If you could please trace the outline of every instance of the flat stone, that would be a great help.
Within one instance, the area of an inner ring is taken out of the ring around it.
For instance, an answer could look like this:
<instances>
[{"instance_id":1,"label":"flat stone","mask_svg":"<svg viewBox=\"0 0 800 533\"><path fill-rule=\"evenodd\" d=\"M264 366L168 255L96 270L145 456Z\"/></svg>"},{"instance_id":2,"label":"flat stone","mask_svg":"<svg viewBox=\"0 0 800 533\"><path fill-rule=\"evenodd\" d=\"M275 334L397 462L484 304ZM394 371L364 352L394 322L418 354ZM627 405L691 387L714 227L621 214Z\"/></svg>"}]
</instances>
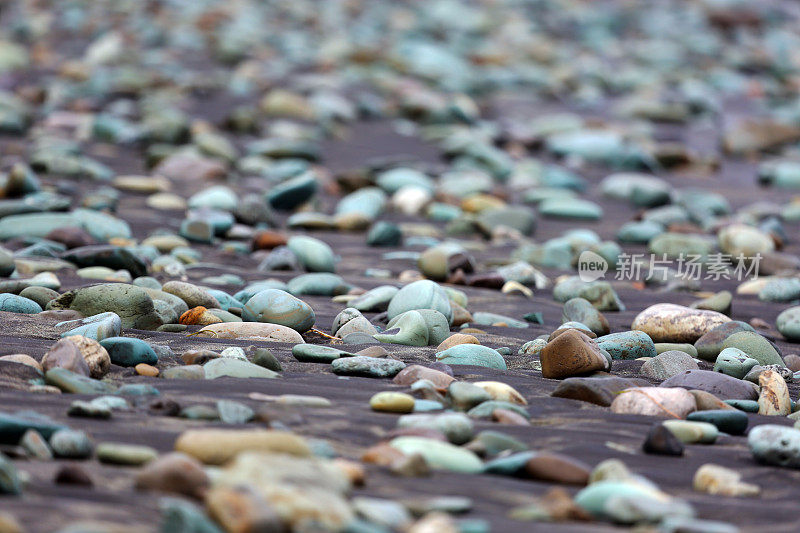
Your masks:
<instances>
[{"instance_id":1,"label":"flat stone","mask_svg":"<svg viewBox=\"0 0 800 533\"><path fill-rule=\"evenodd\" d=\"M696 389L708 392L723 400L734 399L756 400L758 396L755 387L744 381L716 372L704 370L690 370L680 374L676 375L662 382L661 387L679 387L691 390Z\"/></svg>"},{"instance_id":2,"label":"flat stone","mask_svg":"<svg viewBox=\"0 0 800 533\"><path fill-rule=\"evenodd\" d=\"M265 368L243 360L231 358L217 358L203 365L205 379L215 379L223 377L246 378L262 378L269 379L281 377L278 373L272 371Z\"/></svg>"},{"instance_id":3,"label":"flat stone","mask_svg":"<svg viewBox=\"0 0 800 533\"><path fill-rule=\"evenodd\" d=\"M106 442L98 444L95 452L98 460L102 463L130 466L139 466L154 460L158 457L158 452L154 449L148 446L143 446Z\"/></svg>"},{"instance_id":4,"label":"flat stone","mask_svg":"<svg viewBox=\"0 0 800 533\"><path fill-rule=\"evenodd\" d=\"M468 365L483 366L503 370L507 369L506 363L503 357L495 350L481 345L469 344L460 344L452 347L442 352L436 353L436 360L451 365Z\"/></svg>"},{"instance_id":5,"label":"flat stone","mask_svg":"<svg viewBox=\"0 0 800 533\"><path fill-rule=\"evenodd\" d=\"M662 353L653 358L646 360L640 370L642 374L653 379L664 380L688 370L698 369L699 367L692 357L684 352L680 351L670 350Z\"/></svg>"},{"instance_id":6,"label":"flat stone","mask_svg":"<svg viewBox=\"0 0 800 533\"><path fill-rule=\"evenodd\" d=\"M554 397L573 399L606 407L610 406L621 392L632 387L651 386L648 381L636 379L630 379L614 376L607 377L574 377L568 378L561 382L550 395Z\"/></svg>"},{"instance_id":7,"label":"flat stone","mask_svg":"<svg viewBox=\"0 0 800 533\"><path fill-rule=\"evenodd\" d=\"M393 439L390 443L391 446L406 454L420 454L433 469L446 470L454 472L475 474L482 471L483 465L479 458L469 450L455 446L451 444L427 438L406 436Z\"/></svg>"},{"instance_id":8,"label":"flat stone","mask_svg":"<svg viewBox=\"0 0 800 533\"><path fill-rule=\"evenodd\" d=\"M310 448L304 439L292 433L284 431L257 429L249 430L219 429L197 429L185 431L179 435L175 443L175 451L191 456L206 464L215 465L221 465L245 451L261 451L276 454L284 454L307 458L311 453Z\"/></svg>"},{"instance_id":9,"label":"flat stone","mask_svg":"<svg viewBox=\"0 0 800 533\"><path fill-rule=\"evenodd\" d=\"M687 416L687 420L710 423L716 426L719 431L733 435L742 435L746 431L748 424L748 417L744 412L736 410L705 410L692 412Z\"/></svg>"},{"instance_id":10,"label":"flat stone","mask_svg":"<svg viewBox=\"0 0 800 533\"><path fill-rule=\"evenodd\" d=\"M353 357L341 358L334 360L331 364L334 373L340 375L351 375L376 378L393 377L401 371L406 365L401 361L390 359L383 359L361 356L355 356Z\"/></svg>"}]
</instances>

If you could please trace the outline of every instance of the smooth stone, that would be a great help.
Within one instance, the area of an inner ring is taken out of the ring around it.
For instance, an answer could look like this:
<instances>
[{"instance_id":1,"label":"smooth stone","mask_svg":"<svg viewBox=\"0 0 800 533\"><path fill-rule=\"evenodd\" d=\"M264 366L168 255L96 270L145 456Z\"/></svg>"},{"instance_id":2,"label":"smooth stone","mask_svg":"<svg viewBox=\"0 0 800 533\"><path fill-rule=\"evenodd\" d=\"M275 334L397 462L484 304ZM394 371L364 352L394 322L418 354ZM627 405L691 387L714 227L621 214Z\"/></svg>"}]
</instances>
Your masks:
<instances>
[{"instance_id":1,"label":"smooth stone","mask_svg":"<svg viewBox=\"0 0 800 533\"><path fill-rule=\"evenodd\" d=\"M758 402L755 400L741 400L733 399L731 400L723 400L726 404L744 412L757 413L759 408Z\"/></svg>"},{"instance_id":2,"label":"smooth stone","mask_svg":"<svg viewBox=\"0 0 800 533\"><path fill-rule=\"evenodd\" d=\"M146 342L139 339L123 337L109 337L99 342L108 352L111 362L116 365L127 367L133 367L142 363L152 365L158 363L158 357L152 347Z\"/></svg>"},{"instance_id":3,"label":"smooth stone","mask_svg":"<svg viewBox=\"0 0 800 533\"><path fill-rule=\"evenodd\" d=\"M121 319L123 328L144 329L154 329L161 325L161 320L156 312L152 298L142 288L131 285L115 283L116 284L102 284L76 289L63 294L49 304L51 309L70 309L81 312L85 317L107 312L115 312Z\"/></svg>"},{"instance_id":4,"label":"smooth stone","mask_svg":"<svg viewBox=\"0 0 800 533\"><path fill-rule=\"evenodd\" d=\"M530 419L530 416L524 407L516 404L504 401L489 400L481 403L469 410L466 414L472 418L493 418L496 410L510 411L522 417L527 420Z\"/></svg>"},{"instance_id":5,"label":"smooth stone","mask_svg":"<svg viewBox=\"0 0 800 533\"><path fill-rule=\"evenodd\" d=\"M56 422L45 416L32 411L20 411L16 413L0 413L0 443L13 445L17 445L23 437L26 432L32 430L37 432L47 440L57 431L67 427Z\"/></svg>"},{"instance_id":6,"label":"smooth stone","mask_svg":"<svg viewBox=\"0 0 800 533\"><path fill-rule=\"evenodd\" d=\"M681 351L671 350L662 353L645 361L640 370L642 374L653 379L664 380L688 370L699 369L698 365L691 356Z\"/></svg>"},{"instance_id":7,"label":"smooth stone","mask_svg":"<svg viewBox=\"0 0 800 533\"><path fill-rule=\"evenodd\" d=\"M257 429L193 429L185 431L179 435L175 442L174 450L195 458L204 464L221 465L245 451L261 451L276 454L284 454L305 457L310 455L311 451L305 439L290 432L273 430Z\"/></svg>"},{"instance_id":8,"label":"smooth stone","mask_svg":"<svg viewBox=\"0 0 800 533\"><path fill-rule=\"evenodd\" d=\"M109 383L97 380L71 372L62 368L53 368L45 373L45 380L48 385L52 385L58 388L63 392L78 394L110 394L116 392L116 387Z\"/></svg>"},{"instance_id":9,"label":"smooth stone","mask_svg":"<svg viewBox=\"0 0 800 533\"><path fill-rule=\"evenodd\" d=\"M452 309L447 294L443 288L433 281L427 280L419 280L405 286L396 293L392 298L387 309L387 315L390 320L407 311L422 309L432 309L438 311L443 314L450 324L453 318Z\"/></svg>"},{"instance_id":10,"label":"smooth stone","mask_svg":"<svg viewBox=\"0 0 800 533\"><path fill-rule=\"evenodd\" d=\"M507 206L503 207L483 209L477 216L476 223L483 233L490 236L497 227L506 227L517 231L523 235L530 235L534 232L536 225L536 216L534 212L530 207L524 206Z\"/></svg>"},{"instance_id":11,"label":"smooth stone","mask_svg":"<svg viewBox=\"0 0 800 533\"><path fill-rule=\"evenodd\" d=\"M173 280L163 284L161 290L162 292L176 296L185 302L188 308L192 308L200 306L207 308L218 308L220 305L216 298L215 298L205 290L193 284L185 282Z\"/></svg>"},{"instance_id":12,"label":"smooth stone","mask_svg":"<svg viewBox=\"0 0 800 533\"><path fill-rule=\"evenodd\" d=\"M555 483L585 486L588 482L591 471L591 469L587 464L567 456L561 454L548 452L541 452L533 455L525 464L525 472L528 477L538 480Z\"/></svg>"},{"instance_id":13,"label":"smooth stone","mask_svg":"<svg viewBox=\"0 0 800 533\"><path fill-rule=\"evenodd\" d=\"M742 379L758 385L760 375L767 370L776 372L778 374L787 382L793 381L794 377L794 373L789 369L785 367L777 365L769 365L767 366L755 365Z\"/></svg>"},{"instance_id":14,"label":"smooth stone","mask_svg":"<svg viewBox=\"0 0 800 533\"><path fill-rule=\"evenodd\" d=\"M713 295L692 303L689 307L696 309L716 311L726 315L730 315L732 301L733 295L728 291L721 291Z\"/></svg>"},{"instance_id":15,"label":"smooth stone","mask_svg":"<svg viewBox=\"0 0 800 533\"><path fill-rule=\"evenodd\" d=\"M53 456L48 444L42 434L33 429L27 429L18 443L25 450L29 457L44 461L52 460Z\"/></svg>"},{"instance_id":16,"label":"smooth stone","mask_svg":"<svg viewBox=\"0 0 800 533\"><path fill-rule=\"evenodd\" d=\"M3 293L0 296L0 311L15 313L30 314L36 314L43 311L42 307L34 301L15 294Z\"/></svg>"},{"instance_id":17,"label":"smooth stone","mask_svg":"<svg viewBox=\"0 0 800 533\"><path fill-rule=\"evenodd\" d=\"M62 368L79 375L90 376L90 369L79 348L76 344L66 339L62 339L50 348L45 354L42 360L42 370L46 372L53 368Z\"/></svg>"},{"instance_id":18,"label":"smooth stone","mask_svg":"<svg viewBox=\"0 0 800 533\"><path fill-rule=\"evenodd\" d=\"M183 495L192 498L202 498L210 483L208 476L204 471L201 463L188 455L177 452L172 452L156 458L145 465L135 475L135 486L137 490L155 491Z\"/></svg>"},{"instance_id":19,"label":"smooth stone","mask_svg":"<svg viewBox=\"0 0 800 533\"><path fill-rule=\"evenodd\" d=\"M110 419L112 414L110 409L104 406L82 401L73 401L67 412L68 416L104 419Z\"/></svg>"},{"instance_id":20,"label":"smooth stone","mask_svg":"<svg viewBox=\"0 0 800 533\"><path fill-rule=\"evenodd\" d=\"M588 200L576 198L551 198L543 201L539 204L538 211L544 217L577 219L580 220L599 220L603 214L602 208L597 204Z\"/></svg>"},{"instance_id":21,"label":"smooth stone","mask_svg":"<svg viewBox=\"0 0 800 533\"><path fill-rule=\"evenodd\" d=\"M87 434L81 430L63 429L55 432L49 439L49 443L55 457L71 459L86 459L92 456L93 450L93 446Z\"/></svg>"},{"instance_id":22,"label":"smooth stone","mask_svg":"<svg viewBox=\"0 0 800 533\"><path fill-rule=\"evenodd\" d=\"M797 301L800 297L800 279L794 278L776 278L768 280L758 294L759 301L783 303Z\"/></svg>"},{"instance_id":23,"label":"smooth stone","mask_svg":"<svg viewBox=\"0 0 800 533\"><path fill-rule=\"evenodd\" d=\"M286 326L276 324L245 322L238 323L237 322L227 323L213 324L203 327L197 334L202 337L208 337L228 339L248 339L261 341L278 342L297 344L305 342L298 332Z\"/></svg>"},{"instance_id":24,"label":"smooth stone","mask_svg":"<svg viewBox=\"0 0 800 533\"><path fill-rule=\"evenodd\" d=\"M540 356L543 378L561 379L591 372L606 370L610 369L610 359L606 358L601 349L593 340L577 330L567 330L550 341L541 349Z\"/></svg>"},{"instance_id":25,"label":"smooth stone","mask_svg":"<svg viewBox=\"0 0 800 533\"><path fill-rule=\"evenodd\" d=\"M442 390L446 389L454 380L453 376L446 374L446 373L432 368L428 368L420 365L409 365L399 372L393 379L393 383L404 386L408 386L419 380L425 379L433 383L435 387Z\"/></svg>"},{"instance_id":26,"label":"smooth stone","mask_svg":"<svg viewBox=\"0 0 800 533\"><path fill-rule=\"evenodd\" d=\"M46 287L34 286L30 286L23 289L19 294L20 297L26 298L35 302L43 309L45 308L50 301L56 298L60 295L57 291Z\"/></svg>"},{"instance_id":27,"label":"smooth stone","mask_svg":"<svg viewBox=\"0 0 800 533\"><path fill-rule=\"evenodd\" d=\"M582 298L573 298L564 303L562 310L562 323L574 321L584 324L592 331L599 336L606 335L610 333L609 325L606 319L589 301Z\"/></svg>"},{"instance_id":28,"label":"smooth stone","mask_svg":"<svg viewBox=\"0 0 800 533\"><path fill-rule=\"evenodd\" d=\"M187 365L185 366L179 366L166 368L161 373L161 377L164 379L183 379L187 380L198 379L205 379L205 370L203 366L199 365Z\"/></svg>"},{"instance_id":29,"label":"smooth stone","mask_svg":"<svg viewBox=\"0 0 800 533\"><path fill-rule=\"evenodd\" d=\"M735 333L745 331L755 332L755 330L749 324L739 321L730 321L716 327L705 334L696 341L694 345L697 350L699 358L709 361L715 361L716 357L723 349L723 345L726 339Z\"/></svg>"},{"instance_id":30,"label":"smooth stone","mask_svg":"<svg viewBox=\"0 0 800 533\"><path fill-rule=\"evenodd\" d=\"M377 393L371 397L369 403L371 408L375 411L398 413L408 413L413 411L415 407L415 401L413 396L403 393L386 391Z\"/></svg>"},{"instance_id":31,"label":"smooth stone","mask_svg":"<svg viewBox=\"0 0 800 533\"><path fill-rule=\"evenodd\" d=\"M245 424L254 418L255 412L248 406L242 403L230 400L218 400L216 403L216 408L219 418L223 423L230 424Z\"/></svg>"},{"instance_id":32,"label":"smooth stone","mask_svg":"<svg viewBox=\"0 0 800 533\"><path fill-rule=\"evenodd\" d=\"M713 371L722 373L739 379L743 379L753 367L758 366L758 361L752 358L747 354L737 348L730 347L723 350L718 355L714 364Z\"/></svg>"},{"instance_id":33,"label":"smooth stone","mask_svg":"<svg viewBox=\"0 0 800 533\"><path fill-rule=\"evenodd\" d=\"M373 335L374 338L380 342L413 346L425 346L432 344L429 340L429 329L424 317L417 311L412 310L403 313L392 319L384 332ZM445 328L449 333L449 328L446 321L444 323Z\"/></svg>"},{"instance_id":34,"label":"smooth stone","mask_svg":"<svg viewBox=\"0 0 800 533\"><path fill-rule=\"evenodd\" d=\"M750 430L747 441L754 458L760 462L771 465L793 468L800 468L800 430L790 427L771 424L762 424Z\"/></svg>"},{"instance_id":35,"label":"smooth stone","mask_svg":"<svg viewBox=\"0 0 800 533\"><path fill-rule=\"evenodd\" d=\"M23 484L16 468L11 460L4 455L0 453L0 494L7 494L14 495L21 494ZM9 533L23 530L20 528L8 528Z\"/></svg>"},{"instance_id":36,"label":"smooth stone","mask_svg":"<svg viewBox=\"0 0 800 533\"><path fill-rule=\"evenodd\" d=\"M637 315L632 324L631 329L643 331L649 335L654 342L693 343L710 330L725 322L731 321L729 317L713 311L697 310L672 304L656 304L649 307Z\"/></svg>"},{"instance_id":37,"label":"smooth stone","mask_svg":"<svg viewBox=\"0 0 800 533\"><path fill-rule=\"evenodd\" d=\"M311 172L307 172L295 177L287 180L271 188L265 197L272 208L285 211L289 211L306 202L314 195L318 187L318 183L315 175Z\"/></svg>"},{"instance_id":38,"label":"smooth stone","mask_svg":"<svg viewBox=\"0 0 800 533\"><path fill-rule=\"evenodd\" d=\"M761 366L773 365L786 366L780 354L773 345L764 337L755 332L741 331L728 336L724 341L722 345L722 349L732 347L737 348L748 354L751 358L756 359Z\"/></svg>"},{"instance_id":39,"label":"smooth stone","mask_svg":"<svg viewBox=\"0 0 800 533\"><path fill-rule=\"evenodd\" d=\"M684 445L673 433L662 424L658 423L653 425L649 431L642 448L645 453L658 455L677 456L682 456L684 452ZM691 417L695 413L691 413L687 416Z\"/></svg>"},{"instance_id":40,"label":"smooth stone","mask_svg":"<svg viewBox=\"0 0 800 533\"><path fill-rule=\"evenodd\" d=\"M281 376L277 373L249 362L233 358L219 358L208 362L203 367L205 379L215 379L223 377L244 378L263 378L270 379L279 377Z\"/></svg>"},{"instance_id":41,"label":"smooth stone","mask_svg":"<svg viewBox=\"0 0 800 533\"><path fill-rule=\"evenodd\" d=\"M347 305L361 312L381 312L387 310L389 303L399 290L396 286L383 285L370 290L352 300Z\"/></svg>"},{"instance_id":42,"label":"smooth stone","mask_svg":"<svg viewBox=\"0 0 800 533\"><path fill-rule=\"evenodd\" d=\"M121 319L115 312L108 312L92 316L82 319L64 322L56 324L57 328L63 327L72 328L60 334L63 337L78 335L99 341L109 337L115 337L121 335L122 325Z\"/></svg>"},{"instance_id":43,"label":"smooth stone","mask_svg":"<svg viewBox=\"0 0 800 533\"><path fill-rule=\"evenodd\" d=\"M617 360L635 359L653 357L657 356L657 351L652 339L645 333L641 331L626 331L605 335L601 337L597 337L595 341L599 347L611 355L612 359Z\"/></svg>"},{"instance_id":44,"label":"smooth stone","mask_svg":"<svg viewBox=\"0 0 800 533\"><path fill-rule=\"evenodd\" d=\"M362 356L349 357L336 359L331 364L332 370L335 374L342 375L351 375L376 378L393 377L403 369L406 365L401 361L390 359L380 359Z\"/></svg>"},{"instance_id":45,"label":"smooth stone","mask_svg":"<svg viewBox=\"0 0 800 533\"><path fill-rule=\"evenodd\" d=\"M576 494L574 501L581 508L595 517L607 519L617 523L630 524L639 522L656 523L667 517L692 517L694 513L689 505L679 500L674 500L657 489L637 483L614 481L600 481L589 485Z\"/></svg>"},{"instance_id":46,"label":"smooth stone","mask_svg":"<svg viewBox=\"0 0 800 533\"><path fill-rule=\"evenodd\" d=\"M442 434L449 442L459 445L463 444L471 440L474 434L474 424L470 417L462 413L447 412L440 414L415 414L402 416L398 419L397 426L400 429L419 429L432 430Z\"/></svg>"},{"instance_id":47,"label":"smooth stone","mask_svg":"<svg viewBox=\"0 0 800 533\"><path fill-rule=\"evenodd\" d=\"M645 386L651 386L648 381L637 379L630 379L614 376L606 377L569 377L557 385L551 396L576 400L595 404L606 407L610 406L621 392L632 387Z\"/></svg>"},{"instance_id":48,"label":"smooth stone","mask_svg":"<svg viewBox=\"0 0 800 533\"><path fill-rule=\"evenodd\" d=\"M481 461L473 452L448 443L421 437L404 436L393 439L390 443L392 447L408 455L415 454L420 454L433 469L472 474L480 473L484 467Z\"/></svg>"},{"instance_id":49,"label":"smooth stone","mask_svg":"<svg viewBox=\"0 0 800 533\"><path fill-rule=\"evenodd\" d=\"M578 276L572 276L558 283L553 289L553 299L558 302L564 303L573 298L582 298L590 302L594 307L600 311L617 311L624 310L625 307L609 282L598 280L589 282L581 280Z\"/></svg>"},{"instance_id":50,"label":"smooth stone","mask_svg":"<svg viewBox=\"0 0 800 533\"><path fill-rule=\"evenodd\" d=\"M444 351L454 346L464 344L480 344L479 340L475 336L461 333L456 333L451 335L439 344L436 349L437 352Z\"/></svg>"},{"instance_id":51,"label":"smooth stone","mask_svg":"<svg viewBox=\"0 0 800 533\"><path fill-rule=\"evenodd\" d=\"M295 255L305 269L310 272L335 272L336 258L334 253L330 246L321 240L305 236L293 236L288 240L287 245L288 249Z\"/></svg>"},{"instance_id":52,"label":"smooth stone","mask_svg":"<svg viewBox=\"0 0 800 533\"><path fill-rule=\"evenodd\" d=\"M448 386L447 395L455 409L462 411L467 411L481 403L492 399L489 393L480 387L468 382L454 381Z\"/></svg>"},{"instance_id":53,"label":"smooth stone","mask_svg":"<svg viewBox=\"0 0 800 533\"><path fill-rule=\"evenodd\" d=\"M685 418L688 413L696 410L696 403L694 398L687 390L679 388L664 388L663 383L661 387L640 387L623 390L611 404L611 412L625 414L633 414L653 416Z\"/></svg>"},{"instance_id":54,"label":"smooth stone","mask_svg":"<svg viewBox=\"0 0 800 533\"><path fill-rule=\"evenodd\" d=\"M351 333L362 333L368 335L374 335L378 333L377 329L355 308L349 307L342 311L335 317L331 328L331 332L334 336L343 337Z\"/></svg>"},{"instance_id":55,"label":"smooth stone","mask_svg":"<svg viewBox=\"0 0 800 533\"><path fill-rule=\"evenodd\" d=\"M133 445L116 443L105 442L99 444L96 448L95 453L98 459L101 463L130 466L138 466L143 465L154 460L158 457L158 452L154 449L148 446Z\"/></svg>"},{"instance_id":56,"label":"smooth stone","mask_svg":"<svg viewBox=\"0 0 800 533\"><path fill-rule=\"evenodd\" d=\"M693 444L697 443L704 444L713 444L718 436L719 432L716 426L710 423L684 420L665 420L662 424L678 438L682 442L686 444Z\"/></svg>"},{"instance_id":57,"label":"smooth stone","mask_svg":"<svg viewBox=\"0 0 800 533\"><path fill-rule=\"evenodd\" d=\"M760 494L760 488L752 484L741 482L741 474L734 470L717 465L711 464L703 464L696 472L693 478L693 489L698 492L702 492L714 495L727 496L731 497L754 496Z\"/></svg>"},{"instance_id":58,"label":"smooth stone","mask_svg":"<svg viewBox=\"0 0 800 533\"><path fill-rule=\"evenodd\" d=\"M451 347L442 352L436 353L436 360L451 365L470 365L481 366L503 370L507 369L506 363L503 357L495 350L482 345L466 344L462 344Z\"/></svg>"},{"instance_id":59,"label":"smooth stone","mask_svg":"<svg viewBox=\"0 0 800 533\"><path fill-rule=\"evenodd\" d=\"M528 327L528 324L524 321L518 320L508 316L495 313L481 312L473 313L473 323L477 325L489 325L505 327L521 328L523 329Z\"/></svg>"},{"instance_id":60,"label":"smooth stone","mask_svg":"<svg viewBox=\"0 0 800 533\"><path fill-rule=\"evenodd\" d=\"M760 391L758 399L759 408L758 412L760 415L775 416L788 416L792 411L792 403L787 385L784 379L778 372L771 370L765 370L759 377L759 381Z\"/></svg>"},{"instance_id":61,"label":"smooth stone","mask_svg":"<svg viewBox=\"0 0 800 533\"><path fill-rule=\"evenodd\" d=\"M662 382L661 387L679 387L690 390L696 389L708 392L723 400L736 399L755 400L758 396L755 387L749 383L718 372L703 370L690 370L680 374L676 375Z\"/></svg>"},{"instance_id":62,"label":"smooth stone","mask_svg":"<svg viewBox=\"0 0 800 533\"><path fill-rule=\"evenodd\" d=\"M259 292L250 298L244 306L242 313L242 319L246 321L278 324L290 327L300 333L305 332L312 328L316 319L314 312L308 304L285 291L277 289L269 289Z\"/></svg>"},{"instance_id":63,"label":"smooth stone","mask_svg":"<svg viewBox=\"0 0 800 533\"><path fill-rule=\"evenodd\" d=\"M746 431L748 424L748 420L747 416L744 412L736 410L704 410L691 413L687 416L687 420L710 423L716 426L720 432L722 432L733 435L742 435Z\"/></svg>"},{"instance_id":64,"label":"smooth stone","mask_svg":"<svg viewBox=\"0 0 800 533\"><path fill-rule=\"evenodd\" d=\"M327 346L310 344L297 344L292 349L292 354L298 361L314 363L330 363L341 357L352 357L356 355L354 354L331 346Z\"/></svg>"},{"instance_id":65,"label":"smooth stone","mask_svg":"<svg viewBox=\"0 0 800 533\"><path fill-rule=\"evenodd\" d=\"M669 351L679 351L687 354L693 358L697 358L697 353L696 349L692 344L684 343L657 343L655 344L657 355Z\"/></svg>"},{"instance_id":66,"label":"smooth stone","mask_svg":"<svg viewBox=\"0 0 800 533\"><path fill-rule=\"evenodd\" d=\"M334 274L323 272L304 274L291 279L286 285L285 289L294 296L309 295L333 296L347 293L352 287L339 276Z\"/></svg>"},{"instance_id":67,"label":"smooth stone","mask_svg":"<svg viewBox=\"0 0 800 533\"><path fill-rule=\"evenodd\" d=\"M794 306L782 311L778 316L776 320L776 328L789 342L796 342L800 341L800 306Z\"/></svg>"},{"instance_id":68,"label":"smooth stone","mask_svg":"<svg viewBox=\"0 0 800 533\"><path fill-rule=\"evenodd\" d=\"M402 231L398 225L387 221L377 221L371 228L367 235L366 240L367 245L372 246L386 246L391 247L401 245L403 236Z\"/></svg>"}]
</instances>

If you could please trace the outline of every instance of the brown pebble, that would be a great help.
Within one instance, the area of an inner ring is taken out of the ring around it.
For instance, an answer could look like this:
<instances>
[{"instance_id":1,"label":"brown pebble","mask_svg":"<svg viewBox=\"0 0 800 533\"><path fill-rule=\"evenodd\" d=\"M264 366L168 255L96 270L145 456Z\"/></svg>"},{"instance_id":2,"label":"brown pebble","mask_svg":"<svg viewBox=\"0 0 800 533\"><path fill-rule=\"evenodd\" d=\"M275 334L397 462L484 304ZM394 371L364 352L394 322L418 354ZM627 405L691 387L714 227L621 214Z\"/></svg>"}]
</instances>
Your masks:
<instances>
[{"instance_id":1,"label":"brown pebble","mask_svg":"<svg viewBox=\"0 0 800 533\"><path fill-rule=\"evenodd\" d=\"M252 250L271 250L277 247L286 245L288 240L286 235L278 232L267 230L259 231L253 236L252 245Z\"/></svg>"},{"instance_id":2,"label":"brown pebble","mask_svg":"<svg viewBox=\"0 0 800 533\"><path fill-rule=\"evenodd\" d=\"M158 368L144 363L140 363L135 366L135 370L139 376L140 375L150 377L157 377L160 373Z\"/></svg>"},{"instance_id":3,"label":"brown pebble","mask_svg":"<svg viewBox=\"0 0 800 533\"><path fill-rule=\"evenodd\" d=\"M93 481L89 475L80 465L74 464L65 464L59 468L54 478L54 482L57 484L62 484L88 486L93 486Z\"/></svg>"},{"instance_id":4,"label":"brown pebble","mask_svg":"<svg viewBox=\"0 0 800 533\"><path fill-rule=\"evenodd\" d=\"M408 386L421 379L426 379L432 382L437 389L445 390L449 384L454 381L453 377L448 375L443 372L419 365L410 365L399 372L393 379L393 383L399 385Z\"/></svg>"},{"instance_id":5,"label":"brown pebble","mask_svg":"<svg viewBox=\"0 0 800 533\"><path fill-rule=\"evenodd\" d=\"M464 344L480 344L479 340L472 335L460 333L455 333L440 343L436 350L437 352L446 350L454 346Z\"/></svg>"},{"instance_id":6,"label":"brown pebble","mask_svg":"<svg viewBox=\"0 0 800 533\"><path fill-rule=\"evenodd\" d=\"M525 468L526 474L535 479L546 481L569 484L584 485L588 483L591 468L582 462L561 454L547 452L543 452L536 455L527 461Z\"/></svg>"}]
</instances>

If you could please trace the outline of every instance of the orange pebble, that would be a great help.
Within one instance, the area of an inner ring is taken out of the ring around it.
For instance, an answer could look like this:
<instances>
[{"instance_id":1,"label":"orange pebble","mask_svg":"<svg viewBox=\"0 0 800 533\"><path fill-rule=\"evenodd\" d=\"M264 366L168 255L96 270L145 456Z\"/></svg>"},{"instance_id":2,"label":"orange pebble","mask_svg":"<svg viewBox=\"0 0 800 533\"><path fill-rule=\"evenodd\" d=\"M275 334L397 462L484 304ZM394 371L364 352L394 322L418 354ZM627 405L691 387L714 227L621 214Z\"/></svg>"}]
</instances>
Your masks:
<instances>
[{"instance_id":1,"label":"orange pebble","mask_svg":"<svg viewBox=\"0 0 800 533\"><path fill-rule=\"evenodd\" d=\"M135 370L139 375L151 377L157 377L160 373L158 368L144 363L140 363L135 366Z\"/></svg>"},{"instance_id":2,"label":"orange pebble","mask_svg":"<svg viewBox=\"0 0 800 533\"><path fill-rule=\"evenodd\" d=\"M206 313L207 309L202 306L197 306L187 311L180 316L179 323L186 325L194 325L198 324L199 319Z\"/></svg>"}]
</instances>

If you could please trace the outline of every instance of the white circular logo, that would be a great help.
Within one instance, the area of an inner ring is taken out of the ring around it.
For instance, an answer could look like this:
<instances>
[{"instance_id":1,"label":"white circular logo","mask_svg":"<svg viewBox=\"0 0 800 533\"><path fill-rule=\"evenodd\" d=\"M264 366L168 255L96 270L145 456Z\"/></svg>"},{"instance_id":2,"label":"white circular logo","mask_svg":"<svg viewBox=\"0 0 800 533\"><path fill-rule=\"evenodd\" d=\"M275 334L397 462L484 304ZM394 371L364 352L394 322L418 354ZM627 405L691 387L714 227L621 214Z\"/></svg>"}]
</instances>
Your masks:
<instances>
[{"instance_id":1,"label":"white circular logo","mask_svg":"<svg viewBox=\"0 0 800 533\"><path fill-rule=\"evenodd\" d=\"M603 257L596 253L585 249L580 255L578 261L578 274L580 279L585 282L591 282L603 277L608 269L608 263Z\"/></svg>"}]
</instances>

